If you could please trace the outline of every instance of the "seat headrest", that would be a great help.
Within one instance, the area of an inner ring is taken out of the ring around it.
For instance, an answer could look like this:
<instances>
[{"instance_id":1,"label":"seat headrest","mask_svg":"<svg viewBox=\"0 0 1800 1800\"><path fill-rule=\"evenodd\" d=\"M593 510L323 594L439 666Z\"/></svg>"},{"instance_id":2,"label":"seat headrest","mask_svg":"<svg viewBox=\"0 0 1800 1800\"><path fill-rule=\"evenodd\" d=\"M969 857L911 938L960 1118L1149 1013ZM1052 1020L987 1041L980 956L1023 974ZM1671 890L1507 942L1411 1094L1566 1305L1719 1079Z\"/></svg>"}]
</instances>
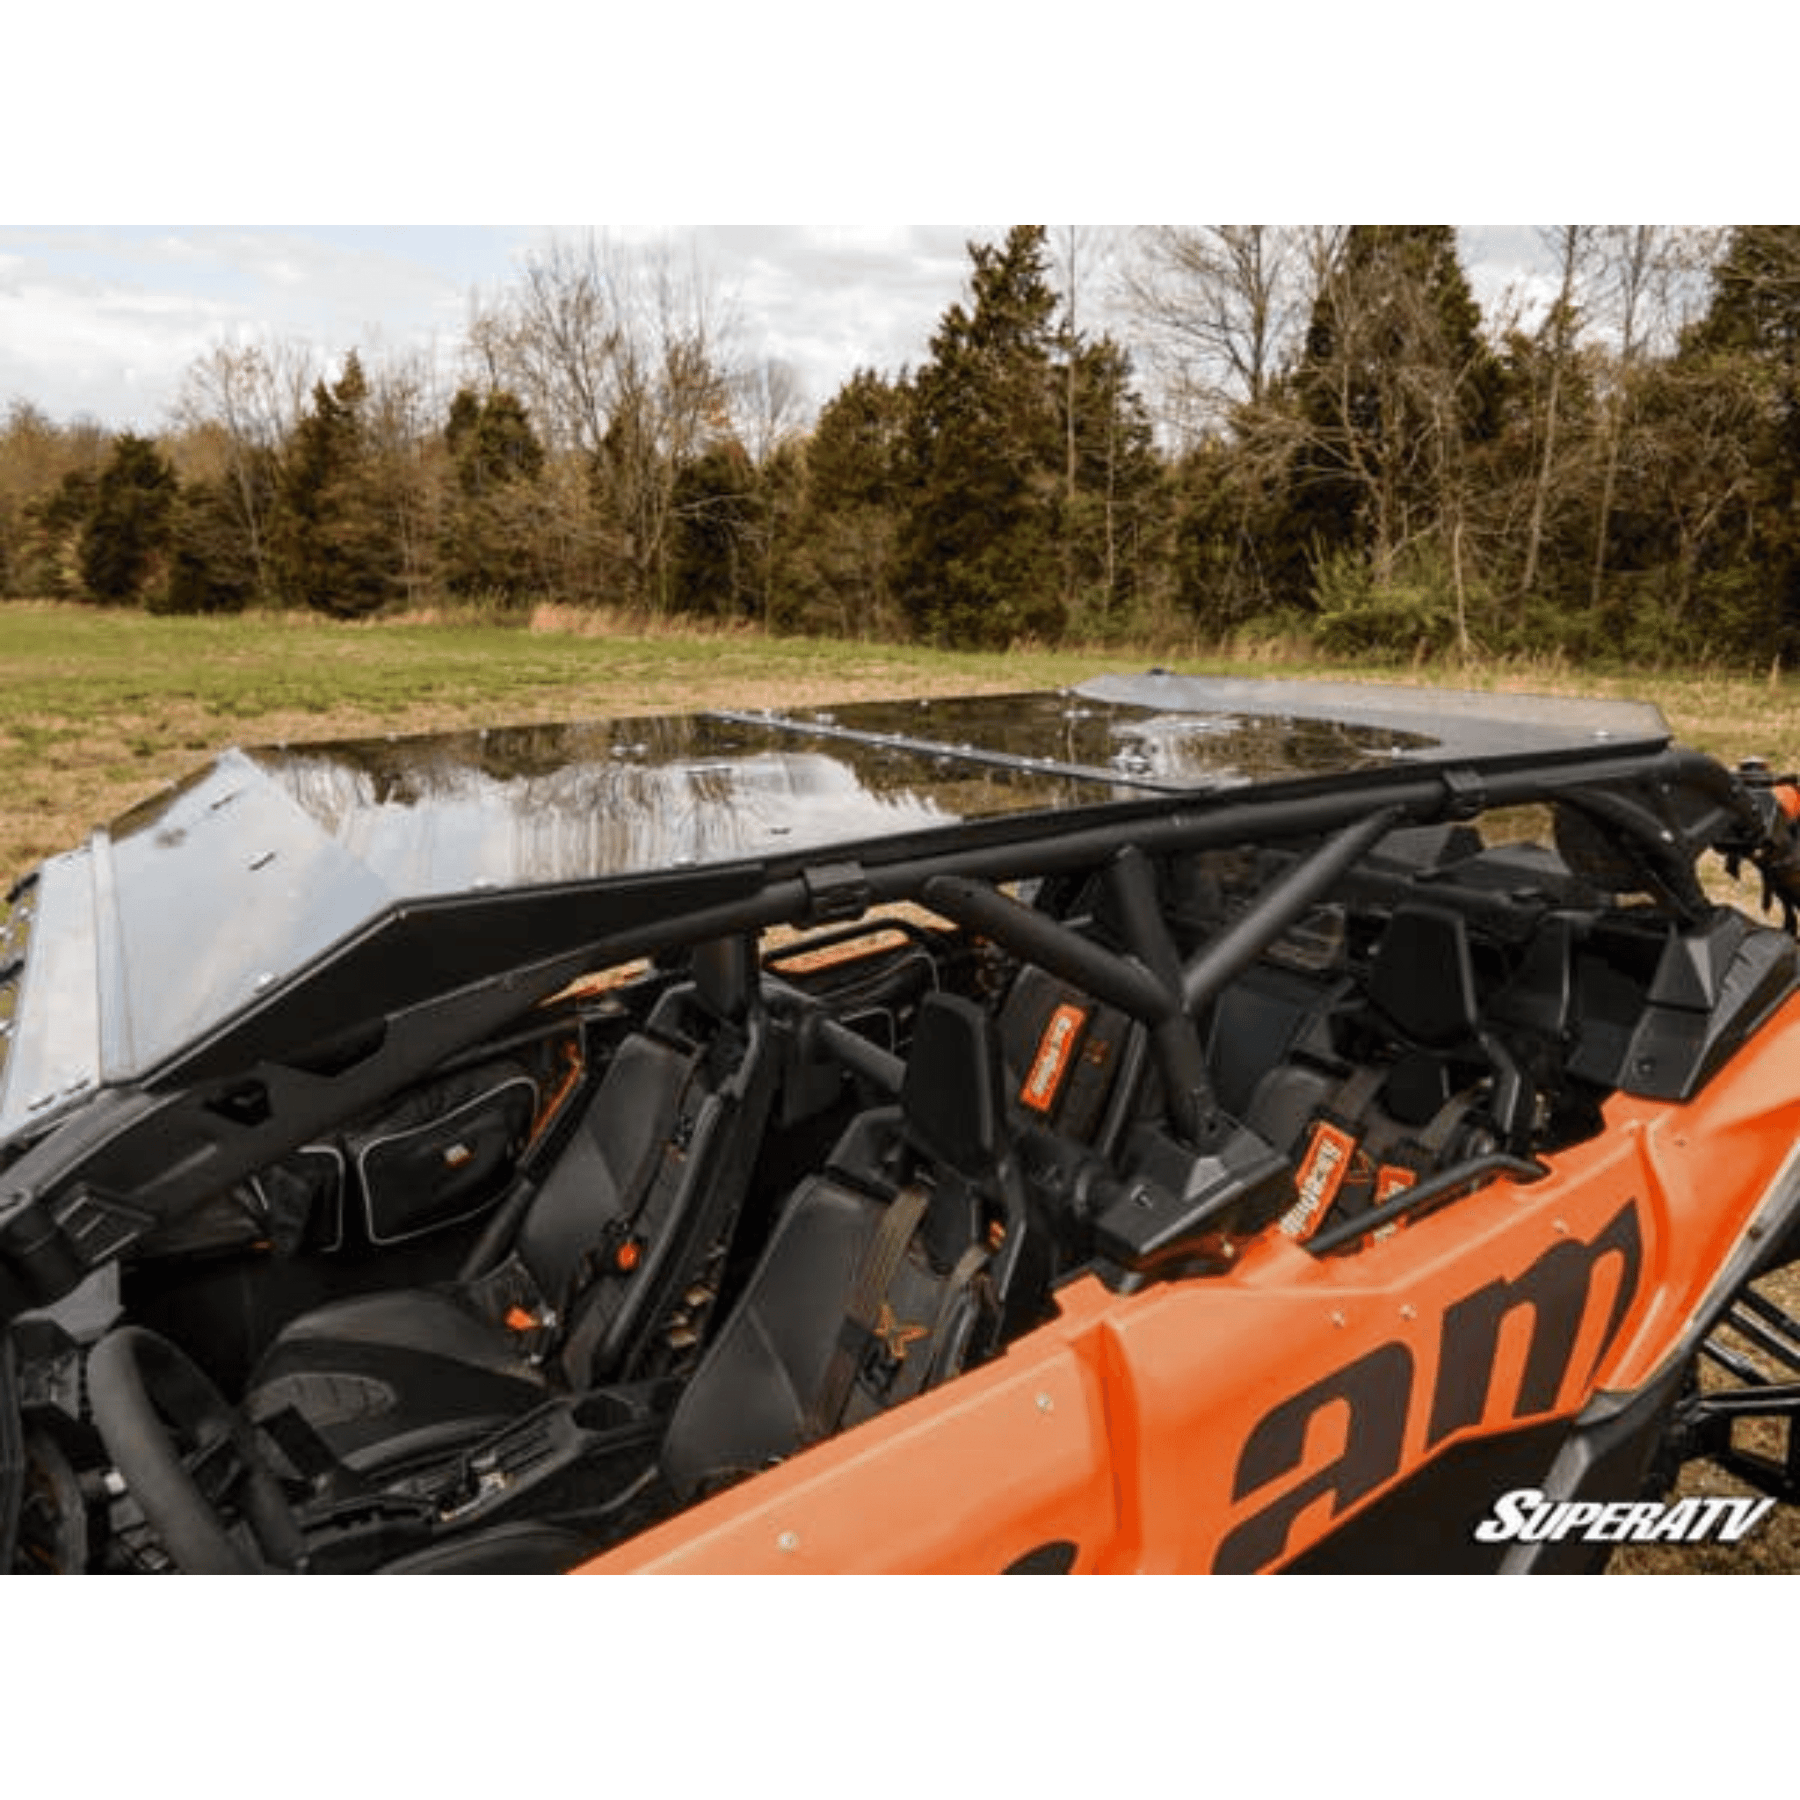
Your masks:
<instances>
[{"instance_id":1,"label":"seat headrest","mask_svg":"<svg viewBox=\"0 0 1800 1800\"><path fill-rule=\"evenodd\" d=\"M1449 1048L1473 1036L1479 1024L1479 1006L1466 927L1460 914L1432 907L1408 905L1395 909L1378 947L1369 978L1369 1000L1407 1038L1428 1048Z\"/></svg>"},{"instance_id":2,"label":"seat headrest","mask_svg":"<svg viewBox=\"0 0 1800 1800\"><path fill-rule=\"evenodd\" d=\"M744 935L705 941L693 947L690 963L696 998L715 1018L740 1025L750 1012L756 993L759 968L754 938Z\"/></svg>"},{"instance_id":3,"label":"seat headrest","mask_svg":"<svg viewBox=\"0 0 1800 1800\"><path fill-rule=\"evenodd\" d=\"M997 1034L989 1015L977 1004L955 995L933 993L920 1004L899 1102L908 1139L926 1156L969 1178L990 1172L1001 1159L1005 1141L1005 1088Z\"/></svg>"}]
</instances>

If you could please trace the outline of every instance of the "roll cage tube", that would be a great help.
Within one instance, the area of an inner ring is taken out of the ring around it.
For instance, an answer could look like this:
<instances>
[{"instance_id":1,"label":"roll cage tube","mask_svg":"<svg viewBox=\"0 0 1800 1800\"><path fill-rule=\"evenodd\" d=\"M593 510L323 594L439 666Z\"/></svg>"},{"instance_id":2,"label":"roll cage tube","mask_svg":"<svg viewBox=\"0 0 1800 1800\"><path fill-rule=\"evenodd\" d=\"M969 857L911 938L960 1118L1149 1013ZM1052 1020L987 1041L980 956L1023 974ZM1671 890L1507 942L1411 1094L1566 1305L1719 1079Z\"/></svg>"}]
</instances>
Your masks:
<instances>
[{"instance_id":1,"label":"roll cage tube","mask_svg":"<svg viewBox=\"0 0 1800 1800\"><path fill-rule=\"evenodd\" d=\"M1171 1125L1188 1141L1197 1142L1213 1116L1210 1085L1191 1025L1181 1010L1178 991L1137 959L1119 955L982 882L964 877L942 876L926 880L921 897L925 905L953 921L986 936L1020 958L1065 979L1098 1000L1117 1007L1147 1028L1167 1092Z\"/></svg>"},{"instance_id":2,"label":"roll cage tube","mask_svg":"<svg viewBox=\"0 0 1800 1800\"><path fill-rule=\"evenodd\" d=\"M927 879L920 895L926 905L1122 1010L1145 1026L1170 1100L1171 1122L1177 1133L1197 1145L1215 1136L1221 1124L1194 1019L1202 1008L1298 920L1337 879L1400 822L1404 809L1392 805L1345 826L1272 884L1239 919L1183 968L1156 905L1151 864L1136 846L1123 846L1106 869L1131 954L1121 956L981 882L947 875Z\"/></svg>"},{"instance_id":3,"label":"roll cage tube","mask_svg":"<svg viewBox=\"0 0 1800 1800\"><path fill-rule=\"evenodd\" d=\"M1581 814L1632 854L1648 883L1692 925L1713 910L1694 867L1695 857L1709 848L1721 854L1734 877L1745 859L1755 864L1765 880L1764 904L1780 900L1786 929L1792 930L1800 913L1800 840L1794 817L1781 802L1777 790L1791 786L1792 778L1776 776L1755 761L1730 771L1708 755L1671 748L1631 778L1582 784L1546 796Z\"/></svg>"},{"instance_id":4,"label":"roll cage tube","mask_svg":"<svg viewBox=\"0 0 1800 1800\"><path fill-rule=\"evenodd\" d=\"M104 1196L150 1167L166 1169L144 1206L164 1220L281 1153L331 1112L375 1102L588 968L713 937L785 923L813 924L821 890L815 866L801 860L764 866L749 893L581 938L561 923L538 957L486 971L454 990L390 1012L380 1048L342 1080L297 1076L283 1065L262 1064L270 1102L266 1121L223 1132L209 1107L219 1093L217 1069L241 1027L235 1024L127 1088L99 1096L70 1125L24 1151L0 1187L0 1314L52 1302L118 1249L120 1227L93 1224L81 1192ZM981 842L864 865L848 857L832 865L862 905L922 898L924 888L949 878L993 882L1096 868L1130 844L1150 857L1237 843L1339 834L1290 874L1296 896L1346 866L1396 820L1425 823L1508 805L1576 800L1597 790L1633 791L1626 807L1604 807L1604 828L1626 840L1634 857L1668 860L1712 847L1754 859L1784 901L1800 901L1800 859L1787 824L1719 763L1695 751L1665 750L1580 763L1387 773L1347 790L1284 792L1238 801L1132 806L1129 816L1045 836L1044 820L977 833ZM1183 975L1183 1002L1227 982L1246 945L1280 919L1282 908L1256 908ZM468 932L484 903L475 899L419 910L414 929ZM1146 970L1114 957L1136 997L1132 1016L1166 1017L1159 983ZM170 1167L166 1148L174 1141L204 1148Z\"/></svg>"},{"instance_id":5,"label":"roll cage tube","mask_svg":"<svg viewBox=\"0 0 1800 1800\"><path fill-rule=\"evenodd\" d=\"M1733 783L1746 796L1755 815L1755 823L1737 838L1727 838L1717 846L1726 857L1729 874L1736 877L1746 857L1755 864L1763 878L1765 911L1777 898L1782 906L1784 927L1793 932L1800 921L1800 774L1777 775L1761 758L1740 762Z\"/></svg>"},{"instance_id":6,"label":"roll cage tube","mask_svg":"<svg viewBox=\"0 0 1800 1800\"><path fill-rule=\"evenodd\" d=\"M1182 971L1181 998L1189 1015L1197 1015L1400 822L1404 809L1392 805L1345 826L1275 881L1242 916L1193 958Z\"/></svg>"}]
</instances>

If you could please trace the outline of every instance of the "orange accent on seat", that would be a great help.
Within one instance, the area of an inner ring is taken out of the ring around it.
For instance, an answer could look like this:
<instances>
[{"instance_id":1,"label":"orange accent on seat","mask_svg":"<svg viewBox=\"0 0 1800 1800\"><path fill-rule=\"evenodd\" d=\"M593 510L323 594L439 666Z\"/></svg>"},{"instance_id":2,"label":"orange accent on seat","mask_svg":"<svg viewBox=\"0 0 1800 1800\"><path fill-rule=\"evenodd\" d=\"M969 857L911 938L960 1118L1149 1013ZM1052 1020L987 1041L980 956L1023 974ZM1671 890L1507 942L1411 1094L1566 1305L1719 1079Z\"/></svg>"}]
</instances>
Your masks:
<instances>
[{"instance_id":1,"label":"orange accent on seat","mask_svg":"<svg viewBox=\"0 0 1800 1800\"><path fill-rule=\"evenodd\" d=\"M1404 1190L1416 1185L1417 1177L1413 1170L1400 1165L1382 1164L1378 1170L1371 1204L1379 1205L1391 1199Z\"/></svg>"},{"instance_id":2,"label":"orange accent on seat","mask_svg":"<svg viewBox=\"0 0 1800 1800\"><path fill-rule=\"evenodd\" d=\"M1084 1009L1071 1003L1063 1003L1057 1007L1046 1026L1019 1096L1021 1104L1047 1115L1056 1101L1076 1043L1089 1015Z\"/></svg>"},{"instance_id":3,"label":"orange accent on seat","mask_svg":"<svg viewBox=\"0 0 1800 1800\"><path fill-rule=\"evenodd\" d=\"M530 1145L535 1146L581 1081L585 1066L579 1040L570 1040L560 1047L565 1070L555 1089L542 1100L530 1131Z\"/></svg>"},{"instance_id":4,"label":"orange accent on seat","mask_svg":"<svg viewBox=\"0 0 1800 1800\"><path fill-rule=\"evenodd\" d=\"M1325 1120L1316 1122L1296 1176L1297 1200L1280 1221L1281 1229L1290 1237L1303 1243L1315 1233L1330 1208L1351 1169L1358 1142L1352 1134Z\"/></svg>"}]
</instances>

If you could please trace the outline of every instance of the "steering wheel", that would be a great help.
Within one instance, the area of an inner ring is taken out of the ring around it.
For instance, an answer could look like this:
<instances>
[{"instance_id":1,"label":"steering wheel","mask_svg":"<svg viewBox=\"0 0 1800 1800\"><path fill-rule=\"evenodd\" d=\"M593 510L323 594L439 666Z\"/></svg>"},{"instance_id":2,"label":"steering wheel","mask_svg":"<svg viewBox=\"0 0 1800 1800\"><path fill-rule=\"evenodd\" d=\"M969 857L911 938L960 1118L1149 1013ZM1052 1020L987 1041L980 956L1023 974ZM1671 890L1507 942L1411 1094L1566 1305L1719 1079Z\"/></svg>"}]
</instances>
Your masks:
<instances>
[{"instance_id":1,"label":"steering wheel","mask_svg":"<svg viewBox=\"0 0 1800 1800\"><path fill-rule=\"evenodd\" d=\"M88 1377L93 1422L116 1469L177 1567L189 1573L245 1573L297 1569L304 1561L301 1531L250 1425L185 1353L160 1335L136 1326L117 1328L97 1343L89 1356ZM227 1501L249 1526L255 1554L228 1527Z\"/></svg>"}]
</instances>

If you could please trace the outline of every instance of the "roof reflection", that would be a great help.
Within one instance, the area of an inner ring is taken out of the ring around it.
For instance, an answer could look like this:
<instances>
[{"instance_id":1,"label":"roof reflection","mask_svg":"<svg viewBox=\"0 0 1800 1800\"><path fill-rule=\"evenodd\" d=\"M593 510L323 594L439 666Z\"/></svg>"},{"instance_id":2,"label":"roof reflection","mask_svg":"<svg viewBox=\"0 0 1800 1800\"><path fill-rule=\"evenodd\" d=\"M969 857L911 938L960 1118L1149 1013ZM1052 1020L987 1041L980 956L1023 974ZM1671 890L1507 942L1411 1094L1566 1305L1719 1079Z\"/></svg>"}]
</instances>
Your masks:
<instances>
[{"instance_id":1,"label":"roof reflection","mask_svg":"<svg viewBox=\"0 0 1800 1800\"><path fill-rule=\"evenodd\" d=\"M1089 802L1108 797L1101 782L941 761L920 751L802 737L764 723L687 716L570 726L537 726L417 739L373 740L251 753L261 768L323 829L398 894L442 893L484 884L544 883L727 862L909 832L997 814L1067 804L1082 787Z\"/></svg>"}]
</instances>

